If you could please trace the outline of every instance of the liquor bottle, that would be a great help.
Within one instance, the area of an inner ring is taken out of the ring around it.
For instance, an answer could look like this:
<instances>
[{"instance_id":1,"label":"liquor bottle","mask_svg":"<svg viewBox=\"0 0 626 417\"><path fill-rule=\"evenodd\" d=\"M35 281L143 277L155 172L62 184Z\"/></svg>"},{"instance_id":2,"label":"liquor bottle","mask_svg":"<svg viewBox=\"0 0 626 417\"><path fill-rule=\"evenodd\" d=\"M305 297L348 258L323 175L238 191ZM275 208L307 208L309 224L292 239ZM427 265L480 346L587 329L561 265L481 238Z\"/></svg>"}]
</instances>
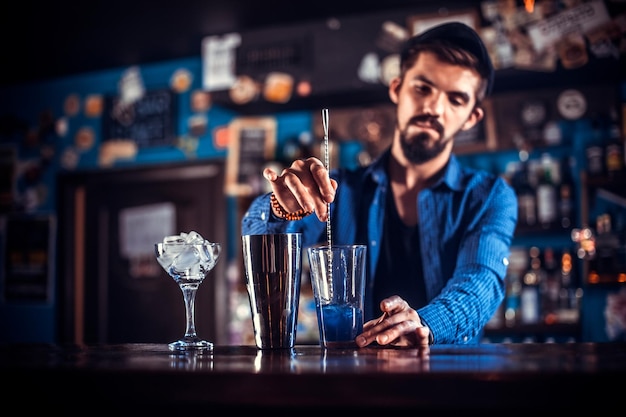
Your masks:
<instances>
[{"instance_id":1,"label":"liquor bottle","mask_svg":"<svg viewBox=\"0 0 626 417\"><path fill-rule=\"evenodd\" d=\"M591 134L589 143L585 149L587 172L590 178L603 176L604 172L604 150L602 138L602 132L599 120L595 119L592 122Z\"/></svg>"},{"instance_id":2,"label":"liquor bottle","mask_svg":"<svg viewBox=\"0 0 626 417\"><path fill-rule=\"evenodd\" d=\"M520 275L516 272L506 274L506 293L504 309L504 323L506 327L514 327L520 320L520 304L522 284L520 279Z\"/></svg>"},{"instance_id":3,"label":"liquor bottle","mask_svg":"<svg viewBox=\"0 0 626 417\"><path fill-rule=\"evenodd\" d=\"M612 110L606 133L606 144L604 148L605 165L607 176L611 179L621 173L624 169L625 162L624 159L624 142L622 138L622 134L616 112Z\"/></svg>"},{"instance_id":4,"label":"liquor bottle","mask_svg":"<svg viewBox=\"0 0 626 417\"><path fill-rule=\"evenodd\" d=\"M546 247L543 251L543 265L545 272L545 279L540 286L540 292L542 304L542 315L544 323L549 325L554 324L558 321L557 312L559 305L559 300L561 285L561 280L559 264L553 247Z\"/></svg>"},{"instance_id":5,"label":"liquor bottle","mask_svg":"<svg viewBox=\"0 0 626 417\"><path fill-rule=\"evenodd\" d=\"M522 281L522 287L520 297L520 303L521 323L526 325L539 323L541 318L541 302L540 285L544 280L545 272L542 268L540 256L540 249L534 246L529 249L530 266L528 270L524 273Z\"/></svg>"},{"instance_id":6,"label":"liquor bottle","mask_svg":"<svg viewBox=\"0 0 626 417\"><path fill-rule=\"evenodd\" d=\"M544 153L541 158L541 165L539 179L536 192L537 210L537 219L542 228L547 229L553 228L556 223L558 211L557 210L557 201L556 186L553 180L553 159L549 154Z\"/></svg>"},{"instance_id":7,"label":"liquor bottle","mask_svg":"<svg viewBox=\"0 0 626 417\"><path fill-rule=\"evenodd\" d=\"M619 239L619 247L617 251L617 268L618 272L617 281L620 283L626 283L626 210L617 210L612 218L612 229Z\"/></svg>"},{"instance_id":8,"label":"liquor bottle","mask_svg":"<svg viewBox=\"0 0 626 417\"><path fill-rule=\"evenodd\" d=\"M504 303L504 325L509 328L514 327L521 323L521 302L522 278L524 273L528 268L528 257L526 249L521 247L513 247L511 249L505 282L506 293Z\"/></svg>"},{"instance_id":9,"label":"liquor bottle","mask_svg":"<svg viewBox=\"0 0 626 417\"><path fill-rule=\"evenodd\" d=\"M572 164L574 158L570 156L565 158L560 164L561 172L561 181L558 187L558 210L561 228L568 230L572 228L575 220L574 219L575 195L574 197L575 186L571 170Z\"/></svg>"},{"instance_id":10,"label":"liquor bottle","mask_svg":"<svg viewBox=\"0 0 626 417\"><path fill-rule=\"evenodd\" d=\"M595 254L589 262L589 278L591 283L606 282L611 282L617 280L618 269L617 265L619 248L620 246L619 237L613 232L611 224L611 216L607 213L603 213L596 218L596 229Z\"/></svg>"},{"instance_id":11,"label":"liquor bottle","mask_svg":"<svg viewBox=\"0 0 626 417\"><path fill-rule=\"evenodd\" d=\"M577 283L575 277L575 270L573 267L573 259L569 248L564 248L561 253L560 270L560 278L559 301L557 312L557 321L561 323L576 324L579 320L579 301L581 289L577 288Z\"/></svg>"},{"instance_id":12,"label":"liquor bottle","mask_svg":"<svg viewBox=\"0 0 626 417\"><path fill-rule=\"evenodd\" d=\"M518 218L521 228L526 229L533 228L536 224L536 196L534 188L531 184L529 167L527 162L523 161L520 169L516 175L516 185L518 201Z\"/></svg>"}]
</instances>

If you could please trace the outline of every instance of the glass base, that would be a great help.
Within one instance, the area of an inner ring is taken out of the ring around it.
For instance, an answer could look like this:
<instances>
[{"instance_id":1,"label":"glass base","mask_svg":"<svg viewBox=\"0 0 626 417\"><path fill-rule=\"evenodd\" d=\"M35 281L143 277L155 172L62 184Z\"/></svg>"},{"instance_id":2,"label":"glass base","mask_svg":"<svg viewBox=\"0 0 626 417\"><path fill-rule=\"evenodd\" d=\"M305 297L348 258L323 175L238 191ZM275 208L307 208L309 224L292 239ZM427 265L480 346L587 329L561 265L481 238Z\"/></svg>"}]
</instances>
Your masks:
<instances>
[{"instance_id":1,"label":"glass base","mask_svg":"<svg viewBox=\"0 0 626 417\"><path fill-rule=\"evenodd\" d=\"M204 340L196 339L190 340L183 339L170 343L168 345L170 351L181 352L196 352L213 351L213 343Z\"/></svg>"}]
</instances>

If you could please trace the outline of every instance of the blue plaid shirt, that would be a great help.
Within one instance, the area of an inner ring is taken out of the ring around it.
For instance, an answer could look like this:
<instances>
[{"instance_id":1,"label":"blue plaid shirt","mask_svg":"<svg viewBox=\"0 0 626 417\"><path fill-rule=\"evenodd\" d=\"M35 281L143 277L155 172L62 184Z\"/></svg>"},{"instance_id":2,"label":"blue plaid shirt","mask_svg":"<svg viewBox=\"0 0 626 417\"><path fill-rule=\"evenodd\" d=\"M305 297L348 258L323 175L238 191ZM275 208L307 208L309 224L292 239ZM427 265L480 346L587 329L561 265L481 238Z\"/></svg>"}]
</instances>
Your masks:
<instances>
[{"instance_id":1,"label":"blue plaid shirt","mask_svg":"<svg viewBox=\"0 0 626 417\"><path fill-rule=\"evenodd\" d=\"M419 193L416 203L418 205L421 253L415 255L415 261L422 263L428 304L417 309L422 321L430 328L434 344L478 342L484 328L504 298L505 286L504 281L508 264L508 258L517 220L517 202L515 192L505 180L494 174L461 166L456 157L452 155L443 175L437 183ZM350 170L334 170L331 174L339 183L335 200L331 205L331 222L333 243L340 244L362 243L367 245L368 265L367 274L365 320L370 320L381 313L367 294L373 293L374 279L386 279L374 276L379 256L385 216L385 203L389 185L386 170L389 154L388 150L369 166ZM242 234L263 234L289 232L303 233L303 247L326 242L326 225L313 214L298 221L286 221L275 217L270 209L269 193L255 198L242 220Z\"/></svg>"}]
</instances>

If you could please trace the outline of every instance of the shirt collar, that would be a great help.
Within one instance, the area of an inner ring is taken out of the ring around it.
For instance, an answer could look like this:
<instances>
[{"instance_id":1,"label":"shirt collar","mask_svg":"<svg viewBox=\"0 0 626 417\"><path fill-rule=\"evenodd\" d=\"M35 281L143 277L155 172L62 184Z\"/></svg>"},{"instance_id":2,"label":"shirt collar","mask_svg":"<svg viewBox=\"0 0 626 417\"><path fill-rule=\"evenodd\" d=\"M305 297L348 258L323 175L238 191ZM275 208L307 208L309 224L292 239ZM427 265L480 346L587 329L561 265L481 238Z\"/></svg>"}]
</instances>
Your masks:
<instances>
[{"instance_id":1,"label":"shirt collar","mask_svg":"<svg viewBox=\"0 0 626 417\"><path fill-rule=\"evenodd\" d=\"M451 189L457 191L463 189L462 172L462 168L457 158L454 154L451 154L448 162L441 177L431 188L435 188L444 183ZM380 184L386 182L387 178L386 166L390 156L390 148L388 148L378 157L372 163L366 170L366 172L376 183Z\"/></svg>"},{"instance_id":2,"label":"shirt collar","mask_svg":"<svg viewBox=\"0 0 626 417\"><path fill-rule=\"evenodd\" d=\"M451 154L448 163L444 169L444 173L440 180L434 185L436 186L442 182L446 184L450 189L457 191L461 190L463 187L463 181L462 168L459 161L454 154Z\"/></svg>"}]
</instances>

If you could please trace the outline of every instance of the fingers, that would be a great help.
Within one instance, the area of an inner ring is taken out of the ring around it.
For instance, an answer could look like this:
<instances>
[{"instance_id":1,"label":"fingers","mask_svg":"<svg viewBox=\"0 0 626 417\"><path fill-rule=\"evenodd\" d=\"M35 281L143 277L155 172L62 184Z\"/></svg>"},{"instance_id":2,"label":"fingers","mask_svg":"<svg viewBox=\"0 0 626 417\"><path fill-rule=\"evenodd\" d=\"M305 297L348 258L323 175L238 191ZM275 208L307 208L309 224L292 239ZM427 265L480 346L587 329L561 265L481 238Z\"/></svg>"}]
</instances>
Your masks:
<instances>
[{"instance_id":1,"label":"fingers","mask_svg":"<svg viewBox=\"0 0 626 417\"><path fill-rule=\"evenodd\" d=\"M319 161L314 158L310 158L306 161L310 161L309 168L310 172L319 188L320 195L325 203L330 203L333 201L337 185L336 181L329 178L328 172L326 168L321 164L321 161Z\"/></svg>"},{"instance_id":2,"label":"fingers","mask_svg":"<svg viewBox=\"0 0 626 417\"><path fill-rule=\"evenodd\" d=\"M386 345L390 344L396 346L410 346L409 341L401 337L403 336L416 331L420 324L413 320L406 320L395 324L389 327L384 331L376 335L375 340L379 345Z\"/></svg>"},{"instance_id":3,"label":"fingers","mask_svg":"<svg viewBox=\"0 0 626 417\"><path fill-rule=\"evenodd\" d=\"M355 339L358 346L363 347L375 342L380 345L405 346L428 346L429 342L430 330L422 325L421 321L417 312L413 309L401 297L393 296L382 301L380 305L383 315L364 324L364 332Z\"/></svg>"},{"instance_id":4,"label":"fingers","mask_svg":"<svg viewBox=\"0 0 626 417\"><path fill-rule=\"evenodd\" d=\"M277 180L278 176L278 174L272 169L268 167L263 170L263 176L270 182L274 182Z\"/></svg>"},{"instance_id":5,"label":"fingers","mask_svg":"<svg viewBox=\"0 0 626 417\"><path fill-rule=\"evenodd\" d=\"M382 300L379 307L385 313L389 315L394 314L410 309L410 307L406 301L400 297L395 295Z\"/></svg>"},{"instance_id":6,"label":"fingers","mask_svg":"<svg viewBox=\"0 0 626 417\"><path fill-rule=\"evenodd\" d=\"M416 330L418 345L423 346L429 346L430 342L430 329L427 327L421 326L416 329Z\"/></svg>"},{"instance_id":7,"label":"fingers","mask_svg":"<svg viewBox=\"0 0 626 417\"><path fill-rule=\"evenodd\" d=\"M293 212L303 209L309 211L315 211L320 221L326 221L328 217L326 205L334 200L337 182L329 178L327 170L319 159L311 157L304 160L295 160L290 167L284 169L280 175L270 168L266 168L263 172L264 177L269 181L273 192L281 206L288 212Z\"/></svg>"}]
</instances>

